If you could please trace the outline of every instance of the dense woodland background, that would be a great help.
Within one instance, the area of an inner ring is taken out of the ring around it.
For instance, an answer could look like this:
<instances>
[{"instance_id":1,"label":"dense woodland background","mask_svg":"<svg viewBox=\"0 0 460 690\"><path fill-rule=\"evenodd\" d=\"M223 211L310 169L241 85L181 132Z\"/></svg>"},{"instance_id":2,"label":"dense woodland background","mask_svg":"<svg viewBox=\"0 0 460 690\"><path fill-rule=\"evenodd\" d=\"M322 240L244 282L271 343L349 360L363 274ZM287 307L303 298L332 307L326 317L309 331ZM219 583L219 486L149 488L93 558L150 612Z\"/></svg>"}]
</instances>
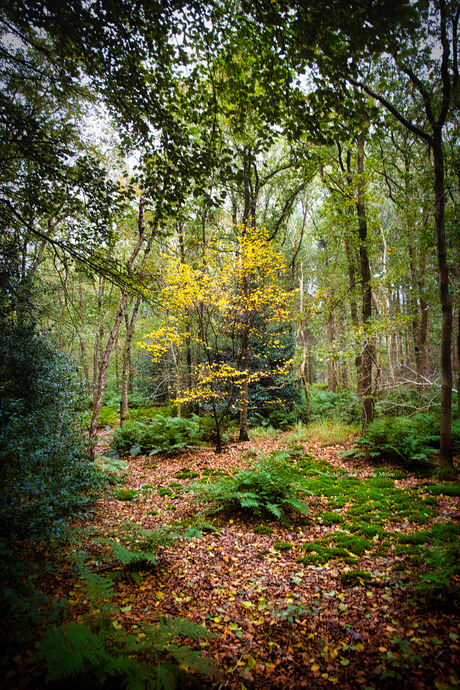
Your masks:
<instances>
[{"instance_id":1,"label":"dense woodland background","mask_svg":"<svg viewBox=\"0 0 460 690\"><path fill-rule=\"evenodd\" d=\"M41 537L90 499L97 483L92 468L99 429L116 424L115 448L134 456L157 449L175 450L197 440L221 451L230 440L248 441L254 428L289 430L327 417L351 425L363 448L378 457L382 452L407 465L419 463L452 471L460 442L460 188L458 32L460 6L451 0L339 1L219 2L116 0L1 2L0 77L1 127L0 346L0 451L3 534ZM164 421L161 442L151 440L148 407Z\"/></svg>"}]
</instances>

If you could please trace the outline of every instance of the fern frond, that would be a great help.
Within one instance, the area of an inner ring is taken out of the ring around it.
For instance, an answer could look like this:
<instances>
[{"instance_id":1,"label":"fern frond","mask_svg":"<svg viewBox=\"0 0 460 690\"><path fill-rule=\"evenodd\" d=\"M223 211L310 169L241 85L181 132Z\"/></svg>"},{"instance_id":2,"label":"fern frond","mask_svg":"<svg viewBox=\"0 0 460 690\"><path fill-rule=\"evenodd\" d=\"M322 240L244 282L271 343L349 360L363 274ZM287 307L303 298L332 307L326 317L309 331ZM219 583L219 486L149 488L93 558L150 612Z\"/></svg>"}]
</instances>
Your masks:
<instances>
[{"instance_id":1,"label":"fern frond","mask_svg":"<svg viewBox=\"0 0 460 690\"><path fill-rule=\"evenodd\" d=\"M240 504L242 508L252 508L256 512L260 511L260 501L256 494L252 492L246 492L239 495L238 499Z\"/></svg>"},{"instance_id":2,"label":"fern frond","mask_svg":"<svg viewBox=\"0 0 460 690\"><path fill-rule=\"evenodd\" d=\"M85 625L76 623L70 623L56 630L48 630L40 643L40 652L47 660L47 682L58 681L80 676L91 668L102 670L112 659L105 649L101 632L93 633L90 628Z\"/></svg>"},{"instance_id":3,"label":"fern frond","mask_svg":"<svg viewBox=\"0 0 460 690\"><path fill-rule=\"evenodd\" d=\"M306 515L310 513L310 509L308 503L300 498L294 497L283 499L283 503L288 504L302 514Z\"/></svg>"},{"instance_id":4,"label":"fern frond","mask_svg":"<svg viewBox=\"0 0 460 690\"><path fill-rule=\"evenodd\" d=\"M99 541L106 543L111 547L114 557L124 566L130 565L141 562L146 562L156 566L158 562L156 556L152 552L140 551L134 551L126 548L114 540L106 539L100 539Z\"/></svg>"},{"instance_id":5,"label":"fern frond","mask_svg":"<svg viewBox=\"0 0 460 690\"><path fill-rule=\"evenodd\" d=\"M194 650L187 646L179 646L175 647L171 647L169 651L179 665L185 666L188 669L193 670L208 675L215 675L217 671L216 667L210 659L201 655L198 651Z\"/></svg>"},{"instance_id":6,"label":"fern frond","mask_svg":"<svg viewBox=\"0 0 460 690\"><path fill-rule=\"evenodd\" d=\"M274 515L277 519L281 519L284 514L280 506L277 504L271 502L267 502L265 505L266 509Z\"/></svg>"},{"instance_id":7,"label":"fern frond","mask_svg":"<svg viewBox=\"0 0 460 690\"><path fill-rule=\"evenodd\" d=\"M98 606L101 602L105 602L111 599L114 595L113 583L108 579L96 573L91 573L89 572L85 574L84 585L85 595L94 606Z\"/></svg>"}]
</instances>

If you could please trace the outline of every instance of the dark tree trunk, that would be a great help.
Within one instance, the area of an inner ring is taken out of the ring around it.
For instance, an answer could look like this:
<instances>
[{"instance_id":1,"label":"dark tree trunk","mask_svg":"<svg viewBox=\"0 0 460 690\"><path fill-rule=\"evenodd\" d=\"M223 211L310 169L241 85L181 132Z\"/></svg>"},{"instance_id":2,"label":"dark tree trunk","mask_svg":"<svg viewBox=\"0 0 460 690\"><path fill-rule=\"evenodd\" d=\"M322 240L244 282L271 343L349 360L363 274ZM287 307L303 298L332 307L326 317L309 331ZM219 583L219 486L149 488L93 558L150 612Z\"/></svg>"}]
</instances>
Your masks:
<instances>
[{"instance_id":1,"label":"dark tree trunk","mask_svg":"<svg viewBox=\"0 0 460 690\"><path fill-rule=\"evenodd\" d=\"M444 163L442 145L442 128L434 126L433 146L435 209L436 246L437 250L440 299L442 314L441 337L441 418L440 441L440 465L449 469L453 469L451 423L452 419L452 366L451 353L453 320L452 305L452 300L449 290L449 272L447 258L445 230Z\"/></svg>"},{"instance_id":2,"label":"dark tree trunk","mask_svg":"<svg viewBox=\"0 0 460 690\"><path fill-rule=\"evenodd\" d=\"M370 322L372 315L372 298L370 266L367 249L367 223L364 192L364 142L360 137L357 142L357 170L358 176L357 199L356 203L359 231L359 245L360 267L362 283L362 321L365 328ZM373 384L372 377L372 345L367 337L361 355L362 395L363 429L373 420L374 414Z\"/></svg>"},{"instance_id":3,"label":"dark tree trunk","mask_svg":"<svg viewBox=\"0 0 460 690\"><path fill-rule=\"evenodd\" d=\"M247 306L249 299L249 277L245 263L245 250L243 246L242 258L242 282L243 312L241 318L241 349L240 370L242 374L240 413L239 440L245 442L249 440L248 425L249 387L248 383L249 367L249 342L250 316ZM250 216L251 210L250 175L251 159L251 154L250 150L245 150L244 167L244 208L242 228L242 239L244 244L247 236L248 228L251 222Z\"/></svg>"}]
</instances>

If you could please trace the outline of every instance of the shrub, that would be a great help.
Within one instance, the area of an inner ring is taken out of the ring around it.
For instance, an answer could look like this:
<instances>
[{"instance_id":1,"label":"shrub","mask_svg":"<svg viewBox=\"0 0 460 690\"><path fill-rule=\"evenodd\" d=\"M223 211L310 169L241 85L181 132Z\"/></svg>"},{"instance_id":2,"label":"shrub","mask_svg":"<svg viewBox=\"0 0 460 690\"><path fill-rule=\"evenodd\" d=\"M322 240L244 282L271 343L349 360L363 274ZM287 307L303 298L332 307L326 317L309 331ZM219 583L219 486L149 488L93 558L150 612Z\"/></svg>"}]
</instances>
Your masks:
<instances>
[{"instance_id":1,"label":"shrub","mask_svg":"<svg viewBox=\"0 0 460 690\"><path fill-rule=\"evenodd\" d=\"M325 418L332 418L337 421L345 422L351 424L361 422L361 405L355 393L346 390L335 392L329 391L316 387L311 387L309 395L310 399L309 404L299 407L298 414L300 421L307 423Z\"/></svg>"},{"instance_id":2,"label":"shrub","mask_svg":"<svg viewBox=\"0 0 460 690\"><path fill-rule=\"evenodd\" d=\"M420 419L412 419L404 417L384 417L374 420L368 427L358 444L374 459L388 459L409 464L424 464L432 462L435 452L434 444L439 443L439 439L430 427L425 428Z\"/></svg>"},{"instance_id":3,"label":"shrub","mask_svg":"<svg viewBox=\"0 0 460 690\"><path fill-rule=\"evenodd\" d=\"M175 453L192 443L197 442L200 438L200 432L199 423L196 417L192 419L158 417L150 424L137 421L127 421L121 429L115 429L112 439L112 447L119 453L124 454L128 452L134 457L141 454L154 455L160 453Z\"/></svg>"},{"instance_id":4,"label":"shrub","mask_svg":"<svg viewBox=\"0 0 460 690\"><path fill-rule=\"evenodd\" d=\"M35 324L4 327L0 334L0 521L2 534L7 537L16 535L32 539L44 537L52 531L56 532L72 514L92 501L100 487L100 475L88 461L85 446L85 431L82 425L78 373L73 362L54 348L52 343L37 331Z\"/></svg>"},{"instance_id":5,"label":"shrub","mask_svg":"<svg viewBox=\"0 0 460 690\"><path fill-rule=\"evenodd\" d=\"M311 493L305 488L303 474L301 470L289 462L290 456L286 453L276 452L253 463L253 469L241 469L234 477L223 477L213 482L206 484L199 482L191 485L188 490L192 492L198 500L216 504L218 510L246 510L258 515L266 514L286 524L290 523L286 514L286 509L292 509L304 514L309 512L308 506L301 496Z\"/></svg>"}]
</instances>

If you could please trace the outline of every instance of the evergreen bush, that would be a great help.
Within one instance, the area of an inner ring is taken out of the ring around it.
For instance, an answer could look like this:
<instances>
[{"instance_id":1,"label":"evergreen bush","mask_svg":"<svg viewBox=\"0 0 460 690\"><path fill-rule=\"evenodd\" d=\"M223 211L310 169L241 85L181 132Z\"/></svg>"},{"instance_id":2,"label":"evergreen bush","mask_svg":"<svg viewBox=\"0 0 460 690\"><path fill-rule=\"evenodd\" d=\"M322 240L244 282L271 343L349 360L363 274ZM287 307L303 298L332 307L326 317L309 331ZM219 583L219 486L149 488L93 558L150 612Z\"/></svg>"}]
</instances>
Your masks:
<instances>
[{"instance_id":1,"label":"evergreen bush","mask_svg":"<svg viewBox=\"0 0 460 690\"><path fill-rule=\"evenodd\" d=\"M101 476L88 461L85 445L85 433L80 414L80 392L76 367L70 359L56 351L49 339L37 331L34 323L9 326L0 333L0 519L2 535L8 537L16 535L33 539L44 537L50 530L56 532L67 518L93 500L101 485Z\"/></svg>"}]
</instances>

